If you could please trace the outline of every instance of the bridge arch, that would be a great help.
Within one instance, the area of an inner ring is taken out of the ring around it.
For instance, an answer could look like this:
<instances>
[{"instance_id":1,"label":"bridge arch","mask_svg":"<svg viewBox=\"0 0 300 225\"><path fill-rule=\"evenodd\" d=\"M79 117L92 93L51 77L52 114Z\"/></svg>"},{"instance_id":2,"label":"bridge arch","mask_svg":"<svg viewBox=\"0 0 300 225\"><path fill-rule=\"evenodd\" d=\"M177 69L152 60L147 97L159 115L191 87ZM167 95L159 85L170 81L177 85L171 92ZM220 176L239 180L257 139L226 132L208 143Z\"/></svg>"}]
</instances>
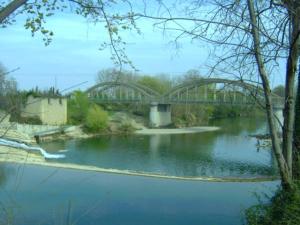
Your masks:
<instances>
[{"instance_id":1,"label":"bridge arch","mask_svg":"<svg viewBox=\"0 0 300 225\"><path fill-rule=\"evenodd\" d=\"M259 86L255 86L255 85L236 80L232 80L219 78L201 78L186 82L176 86L162 96L164 102L177 103L203 103L218 104L222 103L231 104L254 104L256 100L260 100L262 104L264 101L264 94L263 89ZM274 94L271 94L275 104L282 104L282 98Z\"/></svg>"},{"instance_id":2,"label":"bridge arch","mask_svg":"<svg viewBox=\"0 0 300 225\"><path fill-rule=\"evenodd\" d=\"M135 102L145 102L143 101L149 102L155 99L160 98L160 94L152 89L140 84L120 81L113 81L111 82L105 82L97 84L91 87L84 92L88 94L89 98L93 98L95 100L101 100L114 101L126 102L126 101L130 102L134 101Z\"/></svg>"}]
</instances>

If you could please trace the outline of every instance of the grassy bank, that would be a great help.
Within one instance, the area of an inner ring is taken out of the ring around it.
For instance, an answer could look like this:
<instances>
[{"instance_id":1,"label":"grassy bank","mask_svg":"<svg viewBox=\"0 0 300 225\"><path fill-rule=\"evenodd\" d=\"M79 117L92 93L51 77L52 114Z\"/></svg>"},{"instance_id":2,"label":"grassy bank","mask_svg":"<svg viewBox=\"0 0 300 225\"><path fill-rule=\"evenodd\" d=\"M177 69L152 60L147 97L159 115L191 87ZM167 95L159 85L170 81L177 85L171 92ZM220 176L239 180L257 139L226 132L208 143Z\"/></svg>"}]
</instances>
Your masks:
<instances>
[{"instance_id":1,"label":"grassy bank","mask_svg":"<svg viewBox=\"0 0 300 225\"><path fill-rule=\"evenodd\" d=\"M247 225L296 225L300 224L300 185L298 184L294 190L290 192L287 192L282 190L278 190L274 197L270 199L269 203L265 204L261 203L250 208L246 211Z\"/></svg>"}]
</instances>

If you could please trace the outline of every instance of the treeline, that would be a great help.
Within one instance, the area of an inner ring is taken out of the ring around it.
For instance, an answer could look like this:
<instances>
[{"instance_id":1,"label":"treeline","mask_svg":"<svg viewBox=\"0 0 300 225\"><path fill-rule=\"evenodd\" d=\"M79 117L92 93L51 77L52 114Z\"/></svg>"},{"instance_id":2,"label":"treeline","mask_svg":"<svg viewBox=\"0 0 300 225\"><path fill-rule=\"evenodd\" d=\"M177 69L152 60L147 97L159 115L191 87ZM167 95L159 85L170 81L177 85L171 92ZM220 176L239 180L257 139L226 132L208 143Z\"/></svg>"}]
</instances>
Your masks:
<instances>
[{"instance_id":1,"label":"treeline","mask_svg":"<svg viewBox=\"0 0 300 225\"><path fill-rule=\"evenodd\" d=\"M172 115L175 126L186 126L207 124L210 118L223 118L230 117L251 116L258 113L258 109L247 106L235 106L199 105L180 104L182 105L172 105ZM153 76L129 71L120 71L113 69L105 69L98 72L96 79L96 83L113 81L134 82L150 88L161 94L165 93L177 85L186 82L192 81L196 79L203 78L198 70L190 70L183 74L175 77L164 73ZM4 67L0 65L0 109L6 111L10 111L11 116L11 120L24 123L36 123L36 120L25 119L21 117L22 104L24 105L28 96L31 95L35 97L63 97L63 94L58 90L52 87L46 90L41 90L37 87L30 90L22 91L17 89L17 82L9 76L9 74ZM137 104L106 104L102 106L103 110L110 111L128 111L134 114L148 118L149 106ZM68 104L69 116L69 123L76 124L83 122L82 119L87 117L77 117L75 110L76 105L72 99L70 99ZM277 86L273 91L281 96L282 93L282 86ZM90 104L87 108L91 108ZM71 114L75 111L75 115ZM80 108L86 107L85 105Z\"/></svg>"},{"instance_id":2,"label":"treeline","mask_svg":"<svg viewBox=\"0 0 300 225\"><path fill-rule=\"evenodd\" d=\"M172 120L176 127L199 125L207 124L210 118L226 118L230 117L253 116L262 113L258 108L251 106L217 105L206 105L174 104L172 107ZM158 93L162 94L167 92L177 85L197 79L203 78L198 70L190 70L180 76L174 77L169 74L160 74L152 76L139 73L126 71L120 72L114 69L106 69L101 71L97 74L96 81L98 83L115 81L132 82L140 84L150 88ZM107 104L102 106L108 110L119 110L130 111L133 113L148 118L149 106L138 105L134 104ZM213 84L211 88L211 89L215 88Z\"/></svg>"},{"instance_id":3,"label":"treeline","mask_svg":"<svg viewBox=\"0 0 300 225\"><path fill-rule=\"evenodd\" d=\"M9 73L0 62L0 109L6 109L6 110L10 108L14 105L14 99L17 94L17 83L15 79L9 76Z\"/></svg>"}]
</instances>

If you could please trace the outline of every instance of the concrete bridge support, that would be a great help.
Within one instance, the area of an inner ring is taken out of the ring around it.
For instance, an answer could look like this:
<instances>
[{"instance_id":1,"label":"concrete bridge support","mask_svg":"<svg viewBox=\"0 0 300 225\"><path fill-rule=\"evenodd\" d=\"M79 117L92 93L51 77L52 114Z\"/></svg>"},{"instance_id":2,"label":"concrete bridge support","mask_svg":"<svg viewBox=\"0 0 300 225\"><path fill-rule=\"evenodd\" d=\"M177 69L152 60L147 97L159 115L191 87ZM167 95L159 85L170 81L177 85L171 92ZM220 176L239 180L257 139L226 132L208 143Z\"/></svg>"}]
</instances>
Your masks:
<instances>
[{"instance_id":1,"label":"concrete bridge support","mask_svg":"<svg viewBox=\"0 0 300 225\"><path fill-rule=\"evenodd\" d=\"M169 104L159 104L156 102L152 102L150 106L150 127L161 127L170 125L172 123L171 118L171 105Z\"/></svg>"}]
</instances>

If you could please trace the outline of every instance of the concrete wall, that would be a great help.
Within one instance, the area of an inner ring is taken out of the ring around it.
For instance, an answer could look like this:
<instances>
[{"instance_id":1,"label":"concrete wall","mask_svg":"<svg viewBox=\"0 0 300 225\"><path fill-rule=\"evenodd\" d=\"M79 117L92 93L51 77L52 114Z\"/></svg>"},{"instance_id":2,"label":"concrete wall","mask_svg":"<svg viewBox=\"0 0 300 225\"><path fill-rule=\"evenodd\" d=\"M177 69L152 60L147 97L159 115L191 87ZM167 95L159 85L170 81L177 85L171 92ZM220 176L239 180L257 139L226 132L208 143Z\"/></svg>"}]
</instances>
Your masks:
<instances>
[{"instance_id":1,"label":"concrete wall","mask_svg":"<svg viewBox=\"0 0 300 225\"><path fill-rule=\"evenodd\" d=\"M150 110L150 127L161 127L169 125L172 123L171 118L171 108L170 104L163 104L151 103Z\"/></svg>"},{"instance_id":2,"label":"concrete wall","mask_svg":"<svg viewBox=\"0 0 300 225\"><path fill-rule=\"evenodd\" d=\"M66 124L67 120L67 99L63 98L35 98L31 96L29 96L27 100L27 104L26 105L23 109L22 116L25 117L32 117L36 116L40 118L43 124L56 125L61 125Z\"/></svg>"},{"instance_id":3,"label":"concrete wall","mask_svg":"<svg viewBox=\"0 0 300 225\"><path fill-rule=\"evenodd\" d=\"M61 127L58 125L40 125L22 124L13 124L9 126L11 127L10 128L19 132L29 134L27 135L32 136L36 133L43 132L56 129L58 129Z\"/></svg>"}]
</instances>

